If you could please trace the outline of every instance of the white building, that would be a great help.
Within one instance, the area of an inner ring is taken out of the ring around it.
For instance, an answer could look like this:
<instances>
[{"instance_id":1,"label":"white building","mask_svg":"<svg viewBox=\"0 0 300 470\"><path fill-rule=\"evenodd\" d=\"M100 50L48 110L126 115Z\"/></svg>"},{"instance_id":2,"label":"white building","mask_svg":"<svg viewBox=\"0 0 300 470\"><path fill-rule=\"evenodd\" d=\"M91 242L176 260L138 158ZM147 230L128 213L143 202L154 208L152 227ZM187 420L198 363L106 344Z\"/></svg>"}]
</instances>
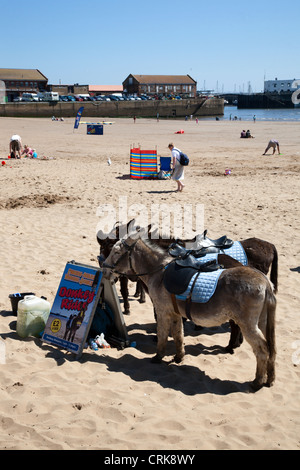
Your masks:
<instances>
[{"instance_id":1,"label":"white building","mask_svg":"<svg viewBox=\"0 0 300 470\"><path fill-rule=\"evenodd\" d=\"M275 80L270 80L264 81L264 92L267 93L293 92L299 86L300 80L295 79L283 80L278 80L276 77Z\"/></svg>"}]
</instances>

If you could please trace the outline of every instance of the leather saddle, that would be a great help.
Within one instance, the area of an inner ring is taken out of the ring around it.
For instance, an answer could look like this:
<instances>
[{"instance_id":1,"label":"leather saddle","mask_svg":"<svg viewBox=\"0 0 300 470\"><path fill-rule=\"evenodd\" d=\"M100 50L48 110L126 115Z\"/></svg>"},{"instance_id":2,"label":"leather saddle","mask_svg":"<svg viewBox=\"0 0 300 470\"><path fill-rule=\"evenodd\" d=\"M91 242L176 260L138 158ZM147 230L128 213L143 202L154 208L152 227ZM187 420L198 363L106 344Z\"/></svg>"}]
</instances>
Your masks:
<instances>
[{"instance_id":1,"label":"leather saddle","mask_svg":"<svg viewBox=\"0 0 300 470\"><path fill-rule=\"evenodd\" d=\"M206 237L207 229L202 234L197 236L195 242L195 249L187 249L177 243L171 244L169 248L169 254L175 258L165 269L163 280L164 286L171 295L173 304L175 311L179 314L175 296L182 294L188 289L192 277L195 276L187 298L185 304L187 318L191 319L190 313L192 293L198 278L201 273L214 271L224 268L216 262L218 258L207 261L201 259L209 254L218 253L222 250L231 247L234 242L225 236L220 237L219 239L213 240Z\"/></svg>"},{"instance_id":2,"label":"leather saddle","mask_svg":"<svg viewBox=\"0 0 300 470\"><path fill-rule=\"evenodd\" d=\"M197 235L195 238L195 243L196 249L198 249L206 247L215 247L223 250L229 248L233 245L234 241L230 239L225 235L217 239L211 239L206 236L207 234L207 230L205 230L202 235Z\"/></svg>"},{"instance_id":3,"label":"leather saddle","mask_svg":"<svg viewBox=\"0 0 300 470\"><path fill-rule=\"evenodd\" d=\"M201 259L206 255L210 253L218 253L218 249L212 250L211 247L199 250L188 250L176 244L172 244L169 249L169 254L175 257L174 261L169 264L165 270L163 282L166 289L172 294L181 294L187 290L191 279L196 273L200 274L202 272L210 272L218 270L223 267L217 263L216 259L206 261Z\"/></svg>"},{"instance_id":4,"label":"leather saddle","mask_svg":"<svg viewBox=\"0 0 300 470\"><path fill-rule=\"evenodd\" d=\"M178 259L184 260L187 259L191 259L191 257L198 258L200 258L212 253L219 253L220 249L215 246L201 247L197 249L187 249L180 245L176 243L174 243L169 246L169 254L174 257Z\"/></svg>"}]
</instances>

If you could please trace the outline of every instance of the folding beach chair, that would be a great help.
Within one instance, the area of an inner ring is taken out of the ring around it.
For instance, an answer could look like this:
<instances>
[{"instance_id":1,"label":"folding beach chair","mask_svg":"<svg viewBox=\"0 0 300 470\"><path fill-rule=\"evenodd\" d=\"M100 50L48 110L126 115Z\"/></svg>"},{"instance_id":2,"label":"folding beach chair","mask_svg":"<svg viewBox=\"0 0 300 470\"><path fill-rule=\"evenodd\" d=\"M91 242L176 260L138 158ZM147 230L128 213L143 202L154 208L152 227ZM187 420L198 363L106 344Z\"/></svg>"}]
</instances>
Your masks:
<instances>
[{"instance_id":1,"label":"folding beach chair","mask_svg":"<svg viewBox=\"0 0 300 470\"><path fill-rule=\"evenodd\" d=\"M160 166L159 179L169 179L171 176L172 169L171 164L171 157L160 157Z\"/></svg>"}]
</instances>

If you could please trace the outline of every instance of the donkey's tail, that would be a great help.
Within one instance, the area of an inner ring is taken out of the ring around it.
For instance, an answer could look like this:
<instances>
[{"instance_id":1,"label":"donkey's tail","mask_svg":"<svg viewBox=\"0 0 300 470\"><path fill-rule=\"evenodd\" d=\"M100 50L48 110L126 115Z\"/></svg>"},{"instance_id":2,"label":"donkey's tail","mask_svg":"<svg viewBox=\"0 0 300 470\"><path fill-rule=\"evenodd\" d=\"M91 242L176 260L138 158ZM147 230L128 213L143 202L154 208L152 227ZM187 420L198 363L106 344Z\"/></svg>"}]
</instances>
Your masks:
<instances>
[{"instance_id":1,"label":"donkey's tail","mask_svg":"<svg viewBox=\"0 0 300 470\"><path fill-rule=\"evenodd\" d=\"M268 379L267 385L271 386L275 379L275 364L276 352L275 329L275 324L276 302L276 298L273 292L271 285L268 285L266 292L267 321L266 326L266 339L268 347L269 353L268 365L267 369Z\"/></svg>"},{"instance_id":2,"label":"donkey's tail","mask_svg":"<svg viewBox=\"0 0 300 470\"><path fill-rule=\"evenodd\" d=\"M270 275L271 282L273 283L275 292L276 294L278 290L278 253L276 248L273 244L273 258Z\"/></svg>"}]
</instances>

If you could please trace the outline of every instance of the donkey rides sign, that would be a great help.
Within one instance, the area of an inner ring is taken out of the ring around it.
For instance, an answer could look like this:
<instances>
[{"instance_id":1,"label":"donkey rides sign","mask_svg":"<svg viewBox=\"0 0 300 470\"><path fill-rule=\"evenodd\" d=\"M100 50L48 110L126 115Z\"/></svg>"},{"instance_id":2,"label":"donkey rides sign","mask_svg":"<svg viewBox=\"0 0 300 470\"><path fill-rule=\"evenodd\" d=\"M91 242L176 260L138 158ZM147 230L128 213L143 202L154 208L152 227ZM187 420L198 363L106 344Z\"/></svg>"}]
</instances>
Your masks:
<instances>
[{"instance_id":1,"label":"donkey rides sign","mask_svg":"<svg viewBox=\"0 0 300 470\"><path fill-rule=\"evenodd\" d=\"M102 273L100 269L89 266L71 262L67 263L43 334L42 340L80 355L85 344L87 337L100 296L100 286L102 278Z\"/></svg>"}]
</instances>

